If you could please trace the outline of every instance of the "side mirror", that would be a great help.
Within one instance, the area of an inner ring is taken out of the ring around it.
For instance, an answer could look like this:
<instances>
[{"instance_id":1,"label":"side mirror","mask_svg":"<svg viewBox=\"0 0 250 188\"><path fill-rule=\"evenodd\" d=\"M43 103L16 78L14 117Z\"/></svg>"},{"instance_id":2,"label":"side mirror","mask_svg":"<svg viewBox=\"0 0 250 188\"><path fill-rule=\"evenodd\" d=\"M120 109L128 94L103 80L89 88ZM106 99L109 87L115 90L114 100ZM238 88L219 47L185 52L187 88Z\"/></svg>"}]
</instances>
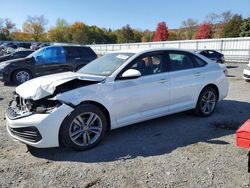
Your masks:
<instances>
[{"instance_id":1,"label":"side mirror","mask_svg":"<svg viewBox=\"0 0 250 188\"><path fill-rule=\"evenodd\" d=\"M138 78L142 75L141 74L138 70L134 69L129 69L127 70L122 74L121 79L133 79Z\"/></svg>"}]
</instances>

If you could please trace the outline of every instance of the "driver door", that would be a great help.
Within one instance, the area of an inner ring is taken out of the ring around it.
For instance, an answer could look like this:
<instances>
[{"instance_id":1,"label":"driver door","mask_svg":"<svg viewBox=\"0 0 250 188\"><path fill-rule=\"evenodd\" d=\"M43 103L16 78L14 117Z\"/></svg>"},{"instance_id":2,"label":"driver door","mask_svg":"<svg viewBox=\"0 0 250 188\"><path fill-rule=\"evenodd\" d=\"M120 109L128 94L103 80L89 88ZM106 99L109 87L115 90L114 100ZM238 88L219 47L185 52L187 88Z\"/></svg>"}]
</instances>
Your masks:
<instances>
[{"instance_id":1,"label":"driver door","mask_svg":"<svg viewBox=\"0 0 250 188\"><path fill-rule=\"evenodd\" d=\"M71 65L66 61L65 55L63 47L57 46L58 47L53 47L45 48L44 51L42 58L36 66L36 72L37 76L39 76L57 73L68 71L71 71L72 69ZM39 57L38 58L39 60Z\"/></svg>"},{"instance_id":2,"label":"driver door","mask_svg":"<svg viewBox=\"0 0 250 188\"><path fill-rule=\"evenodd\" d=\"M116 114L117 126L119 127L160 116L164 114L167 114L170 94L169 89L169 78L166 67L167 65L163 52L156 52L143 55L139 57L130 63L120 74L113 85L113 109ZM129 69L137 69L141 74L140 78L132 79L125 79L121 78L122 73Z\"/></svg>"}]
</instances>

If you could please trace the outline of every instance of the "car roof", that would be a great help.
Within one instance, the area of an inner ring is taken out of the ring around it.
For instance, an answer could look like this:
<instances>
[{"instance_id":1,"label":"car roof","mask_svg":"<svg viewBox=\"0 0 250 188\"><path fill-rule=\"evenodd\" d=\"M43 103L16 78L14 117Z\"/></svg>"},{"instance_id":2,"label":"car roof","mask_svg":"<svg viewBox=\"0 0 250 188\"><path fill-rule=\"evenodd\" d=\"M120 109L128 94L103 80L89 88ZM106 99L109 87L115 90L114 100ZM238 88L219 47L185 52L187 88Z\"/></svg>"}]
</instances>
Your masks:
<instances>
[{"instance_id":1,"label":"car roof","mask_svg":"<svg viewBox=\"0 0 250 188\"><path fill-rule=\"evenodd\" d=\"M137 48L133 49L127 49L116 51L110 51L107 53L132 53L136 54L149 52L160 51L166 51L164 50L173 51L177 51L188 52L192 52L191 50L187 50L174 48L142 48L140 49Z\"/></svg>"}]
</instances>

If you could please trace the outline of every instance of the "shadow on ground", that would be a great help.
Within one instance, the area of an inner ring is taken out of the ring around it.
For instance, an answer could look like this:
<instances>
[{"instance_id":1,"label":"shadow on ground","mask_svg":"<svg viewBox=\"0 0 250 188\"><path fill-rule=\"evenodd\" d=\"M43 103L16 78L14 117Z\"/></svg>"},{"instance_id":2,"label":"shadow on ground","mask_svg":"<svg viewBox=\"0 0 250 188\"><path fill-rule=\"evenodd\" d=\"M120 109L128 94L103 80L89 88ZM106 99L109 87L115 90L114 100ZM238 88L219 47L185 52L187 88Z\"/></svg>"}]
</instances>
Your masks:
<instances>
[{"instance_id":1,"label":"shadow on ground","mask_svg":"<svg viewBox=\"0 0 250 188\"><path fill-rule=\"evenodd\" d=\"M229 65L225 66L229 69L239 68L238 67L240 66L236 66Z\"/></svg>"},{"instance_id":2,"label":"shadow on ground","mask_svg":"<svg viewBox=\"0 0 250 188\"><path fill-rule=\"evenodd\" d=\"M177 148L182 147L199 142L206 142L210 144L216 144L225 145L230 143L220 140L220 137L232 134L234 134L237 128L250 117L250 103L237 101L225 100L219 103L215 112L212 116L205 118L195 116L190 112L186 112L160 118L144 122L130 126L111 131L97 147L87 151L79 152L64 148L40 149L30 149L31 154L39 158L44 158L49 160L60 161L94 162L100 162L113 161L121 159L128 159L140 156L146 157L160 155L172 152Z\"/></svg>"}]
</instances>

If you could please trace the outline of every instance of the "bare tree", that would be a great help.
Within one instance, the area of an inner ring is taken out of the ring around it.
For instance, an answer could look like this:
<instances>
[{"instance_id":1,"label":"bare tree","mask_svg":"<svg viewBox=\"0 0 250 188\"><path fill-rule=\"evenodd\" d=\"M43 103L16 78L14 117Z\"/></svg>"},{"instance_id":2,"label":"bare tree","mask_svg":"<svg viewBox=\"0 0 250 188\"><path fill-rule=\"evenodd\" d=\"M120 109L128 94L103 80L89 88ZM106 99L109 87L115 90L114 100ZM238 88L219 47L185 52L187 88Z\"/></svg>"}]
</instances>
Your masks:
<instances>
[{"instance_id":1,"label":"bare tree","mask_svg":"<svg viewBox=\"0 0 250 188\"><path fill-rule=\"evenodd\" d=\"M231 11L225 11L227 12L223 12L221 15L221 23L226 23L230 21L234 15L234 13L233 15Z\"/></svg>"},{"instance_id":2,"label":"bare tree","mask_svg":"<svg viewBox=\"0 0 250 188\"><path fill-rule=\"evenodd\" d=\"M221 20L221 15L215 13L212 13L208 14L205 18L205 22L211 23L212 24L216 24L220 22Z\"/></svg>"},{"instance_id":3,"label":"bare tree","mask_svg":"<svg viewBox=\"0 0 250 188\"><path fill-rule=\"evenodd\" d=\"M187 20L182 22L182 30L184 30L186 38L187 39L192 39L193 36L198 26L198 21L196 20L194 20L190 18L188 19Z\"/></svg>"},{"instance_id":4,"label":"bare tree","mask_svg":"<svg viewBox=\"0 0 250 188\"><path fill-rule=\"evenodd\" d=\"M0 18L0 40L9 40L10 38L10 36L9 36L11 32L11 31L15 29L15 24L8 18L3 18L5 19Z\"/></svg>"},{"instance_id":5,"label":"bare tree","mask_svg":"<svg viewBox=\"0 0 250 188\"><path fill-rule=\"evenodd\" d=\"M28 16L26 20L23 24L23 31L32 35L32 38L36 41L37 41L41 40L42 36L44 33L46 29L46 24L47 26L48 20L42 15L40 16Z\"/></svg>"}]
</instances>

